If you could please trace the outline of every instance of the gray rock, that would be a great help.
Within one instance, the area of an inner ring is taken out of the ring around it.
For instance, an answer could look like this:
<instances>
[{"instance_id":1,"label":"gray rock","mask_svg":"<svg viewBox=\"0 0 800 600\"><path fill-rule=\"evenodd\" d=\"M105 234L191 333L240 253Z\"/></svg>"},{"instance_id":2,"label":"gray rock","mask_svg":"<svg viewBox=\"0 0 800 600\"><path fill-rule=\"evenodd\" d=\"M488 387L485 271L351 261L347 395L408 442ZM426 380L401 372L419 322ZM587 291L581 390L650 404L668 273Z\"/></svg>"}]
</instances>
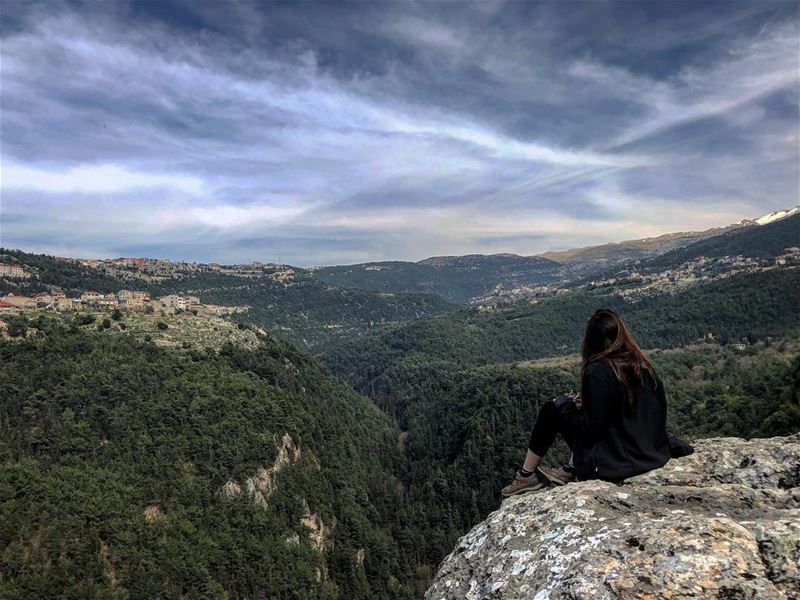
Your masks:
<instances>
[{"instance_id":1,"label":"gray rock","mask_svg":"<svg viewBox=\"0 0 800 600\"><path fill-rule=\"evenodd\" d=\"M621 486L599 481L589 481L510 498L460 540L454 551L444 560L425 599L446 599L621 600L671 600L695 598L800 600L800 434L782 438L758 439L717 438L697 441L695 455L671 461L662 469L630 479Z\"/></svg>"}]
</instances>

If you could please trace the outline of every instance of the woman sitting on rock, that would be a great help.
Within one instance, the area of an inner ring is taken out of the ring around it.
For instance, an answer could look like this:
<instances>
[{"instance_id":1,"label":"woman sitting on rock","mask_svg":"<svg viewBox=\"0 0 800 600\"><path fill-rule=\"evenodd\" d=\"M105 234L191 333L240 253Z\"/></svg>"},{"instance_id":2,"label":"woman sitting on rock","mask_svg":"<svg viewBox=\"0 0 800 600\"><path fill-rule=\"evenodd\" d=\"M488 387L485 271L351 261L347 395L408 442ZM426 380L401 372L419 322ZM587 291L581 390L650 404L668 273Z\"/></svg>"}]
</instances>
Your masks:
<instances>
[{"instance_id":1,"label":"woman sitting on rock","mask_svg":"<svg viewBox=\"0 0 800 600\"><path fill-rule=\"evenodd\" d=\"M663 384L657 376L649 359L634 341L625 324L615 311L601 308L589 319L581 350L583 363L580 394L570 396L562 395L542 405L530 437L527 455L513 482L502 490L502 496L509 496L542 488L546 478L559 486L572 480L600 479L615 482L664 466L670 457L669 437L666 426L667 405ZM560 432L572 451L574 464L556 470L540 467L541 460Z\"/></svg>"}]
</instances>

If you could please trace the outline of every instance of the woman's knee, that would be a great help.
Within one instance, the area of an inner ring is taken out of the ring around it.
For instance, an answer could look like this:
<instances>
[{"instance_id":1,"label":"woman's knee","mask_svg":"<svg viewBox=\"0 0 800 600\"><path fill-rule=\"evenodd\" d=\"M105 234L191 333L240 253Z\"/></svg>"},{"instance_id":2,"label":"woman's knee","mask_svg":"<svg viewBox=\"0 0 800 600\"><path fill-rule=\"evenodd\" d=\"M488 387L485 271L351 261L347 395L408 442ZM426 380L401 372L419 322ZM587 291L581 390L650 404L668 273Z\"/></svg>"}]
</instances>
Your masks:
<instances>
[{"instance_id":1,"label":"woman's knee","mask_svg":"<svg viewBox=\"0 0 800 600\"><path fill-rule=\"evenodd\" d=\"M544 403L540 406L538 416L537 418L541 418L546 415L549 416L553 416L557 414L557 408L556 404L554 400L549 400Z\"/></svg>"}]
</instances>

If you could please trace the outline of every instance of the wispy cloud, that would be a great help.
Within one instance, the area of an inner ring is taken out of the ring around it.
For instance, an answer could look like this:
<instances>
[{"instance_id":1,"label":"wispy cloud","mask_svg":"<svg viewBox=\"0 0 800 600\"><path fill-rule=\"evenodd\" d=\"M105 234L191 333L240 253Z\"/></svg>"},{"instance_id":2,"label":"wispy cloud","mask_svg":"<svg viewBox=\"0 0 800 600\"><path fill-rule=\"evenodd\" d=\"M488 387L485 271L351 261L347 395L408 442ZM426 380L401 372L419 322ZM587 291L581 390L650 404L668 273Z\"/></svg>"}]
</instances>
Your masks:
<instances>
[{"instance_id":1,"label":"wispy cloud","mask_svg":"<svg viewBox=\"0 0 800 600\"><path fill-rule=\"evenodd\" d=\"M547 3L303 5L181 2L168 11L163 3L25 4L4 22L0 62L2 244L65 254L168 254L185 258L248 260L268 255L303 264L488 251L538 252L555 247L653 235L677 228L710 227L795 203L799 193L798 104L800 59L796 3L729 4L725 15L701 2L670 12L668 5L587 3L580 11Z\"/></svg>"},{"instance_id":2,"label":"wispy cloud","mask_svg":"<svg viewBox=\"0 0 800 600\"><path fill-rule=\"evenodd\" d=\"M0 171L0 188L11 190L16 189L56 194L76 192L89 193L103 193L129 191L152 188L172 188L194 194L202 194L204 187L203 180L198 177L182 175L175 173L137 172L115 165L83 165L63 170L52 170L21 165L5 160Z\"/></svg>"},{"instance_id":3,"label":"wispy cloud","mask_svg":"<svg viewBox=\"0 0 800 600\"><path fill-rule=\"evenodd\" d=\"M183 209L169 208L165 210L156 211L155 220L159 225L167 227L188 226L197 226L227 230L235 229L240 230L250 230L265 226L289 221L304 213L305 209L297 207L278 207L266 204L235 205L219 205L211 207L187 207Z\"/></svg>"}]
</instances>

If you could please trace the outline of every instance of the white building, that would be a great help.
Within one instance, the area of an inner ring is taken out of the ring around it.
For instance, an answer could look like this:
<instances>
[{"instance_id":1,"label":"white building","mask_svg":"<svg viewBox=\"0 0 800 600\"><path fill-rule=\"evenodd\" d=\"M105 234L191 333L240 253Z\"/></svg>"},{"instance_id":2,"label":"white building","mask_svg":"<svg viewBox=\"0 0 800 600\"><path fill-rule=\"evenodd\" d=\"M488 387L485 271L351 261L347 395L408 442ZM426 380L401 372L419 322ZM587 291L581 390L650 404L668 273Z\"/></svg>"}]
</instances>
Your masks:
<instances>
[{"instance_id":1,"label":"white building","mask_svg":"<svg viewBox=\"0 0 800 600\"><path fill-rule=\"evenodd\" d=\"M149 302L150 298L150 292L131 290L124 289L118 291L116 295L117 299L121 302L130 302L133 300L141 302Z\"/></svg>"},{"instance_id":2,"label":"white building","mask_svg":"<svg viewBox=\"0 0 800 600\"><path fill-rule=\"evenodd\" d=\"M200 304L199 298L195 296L189 296L169 295L161 298L159 300L164 308L175 310L178 309L186 310L192 307Z\"/></svg>"},{"instance_id":3,"label":"white building","mask_svg":"<svg viewBox=\"0 0 800 600\"><path fill-rule=\"evenodd\" d=\"M0 277L17 278L25 278L29 275L24 271L22 267L18 265L12 265L0 263Z\"/></svg>"},{"instance_id":4,"label":"white building","mask_svg":"<svg viewBox=\"0 0 800 600\"><path fill-rule=\"evenodd\" d=\"M77 300L63 296L54 298L54 305L57 310L70 310L78 308L77 304Z\"/></svg>"},{"instance_id":5,"label":"white building","mask_svg":"<svg viewBox=\"0 0 800 600\"><path fill-rule=\"evenodd\" d=\"M33 297L33 299L37 304L38 307L48 307L54 305L54 298L50 294L42 293Z\"/></svg>"},{"instance_id":6,"label":"white building","mask_svg":"<svg viewBox=\"0 0 800 600\"><path fill-rule=\"evenodd\" d=\"M115 294L111 293L103 295L98 299L93 302L99 306L105 308L117 307L120 304Z\"/></svg>"}]
</instances>

